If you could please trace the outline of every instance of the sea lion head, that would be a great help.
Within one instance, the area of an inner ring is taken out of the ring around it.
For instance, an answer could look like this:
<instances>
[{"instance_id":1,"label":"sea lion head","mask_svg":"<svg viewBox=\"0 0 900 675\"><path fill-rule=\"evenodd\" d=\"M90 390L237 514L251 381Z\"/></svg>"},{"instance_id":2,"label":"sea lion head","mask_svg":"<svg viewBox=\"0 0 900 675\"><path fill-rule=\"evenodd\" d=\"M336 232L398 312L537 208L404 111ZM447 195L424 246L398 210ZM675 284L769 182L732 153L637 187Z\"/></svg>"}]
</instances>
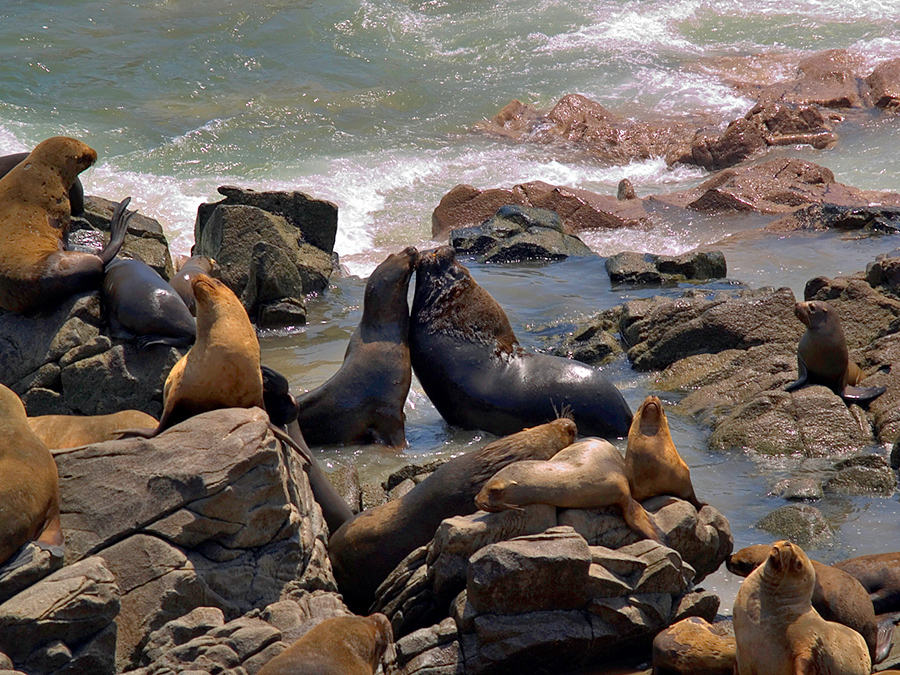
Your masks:
<instances>
[{"instance_id":1,"label":"sea lion head","mask_svg":"<svg viewBox=\"0 0 900 675\"><path fill-rule=\"evenodd\" d=\"M271 422L277 426L284 427L297 419L298 413L296 400L290 392L289 383L284 375L267 366L263 365L261 367L263 386L263 397L265 409L269 416Z\"/></svg>"},{"instance_id":2,"label":"sea lion head","mask_svg":"<svg viewBox=\"0 0 900 675\"><path fill-rule=\"evenodd\" d=\"M634 416L629 433L629 437L640 435L652 437L661 434L666 438L671 437L667 419L662 406L661 401L658 397L651 395L646 397Z\"/></svg>"},{"instance_id":3,"label":"sea lion head","mask_svg":"<svg viewBox=\"0 0 900 675\"><path fill-rule=\"evenodd\" d=\"M495 474L495 476L488 480L475 497L475 502L479 509L489 512L496 512L511 509L519 508L517 505L508 503L509 491L518 485L518 481Z\"/></svg>"},{"instance_id":4,"label":"sea lion head","mask_svg":"<svg viewBox=\"0 0 900 675\"><path fill-rule=\"evenodd\" d=\"M77 175L92 165L97 159L97 152L81 141L71 137L57 136L45 140L38 144L21 165L27 169L30 162L39 163L43 166L50 167L58 174L67 190L72 186Z\"/></svg>"},{"instance_id":5,"label":"sea lion head","mask_svg":"<svg viewBox=\"0 0 900 675\"><path fill-rule=\"evenodd\" d=\"M184 268L195 269L210 276L219 277L220 269L218 264L213 258L203 255L196 255L191 257L179 256L176 272L181 272Z\"/></svg>"},{"instance_id":6,"label":"sea lion head","mask_svg":"<svg viewBox=\"0 0 900 675\"><path fill-rule=\"evenodd\" d=\"M823 301L808 301L806 302L800 302L795 305L795 315L811 330L815 330L823 326L830 324L840 327L840 321L835 308L828 303Z\"/></svg>"},{"instance_id":7,"label":"sea lion head","mask_svg":"<svg viewBox=\"0 0 900 675\"><path fill-rule=\"evenodd\" d=\"M802 598L811 599L815 584L816 577L813 565L803 550L798 546L786 540L782 540L773 544L762 567L762 583L770 591L789 598Z\"/></svg>"},{"instance_id":8,"label":"sea lion head","mask_svg":"<svg viewBox=\"0 0 900 675\"><path fill-rule=\"evenodd\" d=\"M418 250L414 247L408 247L401 252L389 255L383 262L379 264L370 276L366 286L364 298L363 322L370 326L381 324L388 325L395 325L399 322L408 327L409 310L407 300L409 281L418 259Z\"/></svg>"},{"instance_id":9,"label":"sea lion head","mask_svg":"<svg viewBox=\"0 0 900 675\"><path fill-rule=\"evenodd\" d=\"M763 562L765 561L772 548L772 545L762 544L758 544L743 548L731 555L726 561L726 567L732 573L743 577L747 576Z\"/></svg>"}]
</instances>

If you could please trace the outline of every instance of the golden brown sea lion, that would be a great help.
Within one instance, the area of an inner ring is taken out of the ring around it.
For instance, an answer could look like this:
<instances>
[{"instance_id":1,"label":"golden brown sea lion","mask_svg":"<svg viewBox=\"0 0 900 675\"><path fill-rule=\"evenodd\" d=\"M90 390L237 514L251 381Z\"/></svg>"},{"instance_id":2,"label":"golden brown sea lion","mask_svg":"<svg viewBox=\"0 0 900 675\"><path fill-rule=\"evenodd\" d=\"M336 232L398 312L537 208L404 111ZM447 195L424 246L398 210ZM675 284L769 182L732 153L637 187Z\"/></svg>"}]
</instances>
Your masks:
<instances>
[{"instance_id":1,"label":"golden brown sea lion","mask_svg":"<svg viewBox=\"0 0 900 675\"><path fill-rule=\"evenodd\" d=\"M664 536L640 503L632 497L626 473L625 461L621 453L607 441L595 438L588 438L563 449L547 461L521 461L506 467L492 476L475 498L477 506L486 511L496 511L539 503L565 508L592 508L618 504L628 525L644 537L663 543Z\"/></svg>"},{"instance_id":2,"label":"golden brown sea lion","mask_svg":"<svg viewBox=\"0 0 900 675\"><path fill-rule=\"evenodd\" d=\"M657 634L652 643L652 675L733 675L736 660L736 646L734 638L729 635L717 633L711 624L699 617L689 617L670 626Z\"/></svg>"},{"instance_id":3,"label":"golden brown sea lion","mask_svg":"<svg viewBox=\"0 0 900 675\"><path fill-rule=\"evenodd\" d=\"M743 582L735 600L733 616L737 651L736 675L868 675L871 670L871 662L865 641L859 633L839 623L827 621L812 607L811 601L816 579L814 567L804 552L792 542L780 541L773 545L764 563L755 569Z\"/></svg>"},{"instance_id":4,"label":"golden brown sea lion","mask_svg":"<svg viewBox=\"0 0 900 675\"><path fill-rule=\"evenodd\" d=\"M501 438L481 448L450 460L402 497L361 513L332 534L328 548L336 580L347 605L354 611L367 611L380 584L409 553L432 540L442 520L457 515L467 515L475 512L475 497L487 480L502 468L521 460L548 458L574 441L576 433L575 422L563 418Z\"/></svg>"},{"instance_id":5,"label":"golden brown sea lion","mask_svg":"<svg viewBox=\"0 0 900 675\"><path fill-rule=\"evenodd\" d=\"M870 401L884 393L887 389L883 387L860 388L856 386L865 376L858 367L849 357L849 353L839 317L834 307L822 301L797 302L795 309L796 316L808 327L798 346L798 379L786 387L785 391L793 391L807 384L820 384L828 387L846 401L860 403Z\"/></svg>"},{"instance_id":6,"label":"golden brown sea lion","mask_svg":"<svg viewBox=\"0 0 900 675\"><path fill-rule=\"evenodd\" d=\"M124 410L112 414L88 416L66 415L46 415L27 418L30 427L47 447L57 449L74 448L115 439L119 437L118 432L130 428L142 428L155 429L159 422L149 414L136 410Z\"/></svg>"},{"instance_id":7,"label":"golden brown sea lion","mask_svg":"<svg viewBox=\"0 0 900 675\"><path fill-rule=\"evenodd\" d=\"M626 470L632 497L640 502L657 495L664 494L672 495L688 501L699 510L703 505L696 497L691 481L689 467L680 456L673 443L666 416L659 398L655 396L648 396L636 412L629 431L625 460Z\"/></svg>"},{"instance_id":8,"label":"golden brown sea lion","mask_svg":"<svg viewBox=\"0 0 900 675\"><path fill-rule=\"evenodd\" d=\"M109 242L98 255L66 250L71 209L68 192L79 173L93 164L97 156L95 151L81 141L66 137L55 137L43 141L21 162L0 179L0 307L15 312L25 312L41 305L56 302L78 292L98 288L103 281L105 265L112 260L124 240L128 216L125 211L127 199L117 207L110 225L111 235Z\"/></svg>"},{"instance_id":9,"label":"golden brown sea lion","mask_svg":"<svg viewBox=\"0 0 900 675\"><path fill-rule=\"evenodd\" d=\"M879 623L867 591L857 579L842 570L811 560L816 576L816 580L811 601L813 606L824 619L840 623L853 629L862 635L866 642L873 664L885 659L890 651L894 623L890 620ZM771 549L770 545L763 544L746 547L732 554L726 565L731 572L745 577L763 562Z\"/></svg>"},{"instance_id":10,"label":"golden brown sea lion","mask_svg":"<svg viewBox=\"0 0 900 675\"><path fill-rule=\"evenodd\" d=\"M366 617L349 615L329 618L321 622L308 631L292 645L270 661L259 671L258 675L373 675L378 668L383 654L393 640L391 624L383 614L377 613Z\"/></svg>"},{"instance_id":11,"label":"golden brown sea lion","mask_svg":"<svg viewBox=\"0 0 900 675\"><path fill-rule=\"evenodd\" d=\"M33 541L61 556L64 542L59 519L59 490L57 466L51 453L31 429L23 404L17 394L0 384L0 565L6 562L25 543Z\"/></svg>"}]
</instances>

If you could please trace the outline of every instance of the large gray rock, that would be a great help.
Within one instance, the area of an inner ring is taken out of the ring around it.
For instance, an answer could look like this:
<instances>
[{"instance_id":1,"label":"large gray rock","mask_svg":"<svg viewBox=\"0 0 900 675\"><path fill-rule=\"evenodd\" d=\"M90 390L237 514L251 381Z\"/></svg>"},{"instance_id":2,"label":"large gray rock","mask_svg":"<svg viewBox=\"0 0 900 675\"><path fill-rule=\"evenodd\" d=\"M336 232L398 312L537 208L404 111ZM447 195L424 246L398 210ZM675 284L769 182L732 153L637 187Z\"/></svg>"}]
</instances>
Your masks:
<instances>
[{"instance_id":1,"label":"large gray rock","mask_svg":"<svg viewBox=\"0 0 900 675\"><path fill-rule=\"evenodd\" d=\"M706 280L724 278L727 273L726 261L721 251L712 251L706 252L694 251L677 256L666 256L647 253L623 252L607 258L605 268L612 282L638 285L673 284L688 280Z\"/></svg>"}]
</instances>

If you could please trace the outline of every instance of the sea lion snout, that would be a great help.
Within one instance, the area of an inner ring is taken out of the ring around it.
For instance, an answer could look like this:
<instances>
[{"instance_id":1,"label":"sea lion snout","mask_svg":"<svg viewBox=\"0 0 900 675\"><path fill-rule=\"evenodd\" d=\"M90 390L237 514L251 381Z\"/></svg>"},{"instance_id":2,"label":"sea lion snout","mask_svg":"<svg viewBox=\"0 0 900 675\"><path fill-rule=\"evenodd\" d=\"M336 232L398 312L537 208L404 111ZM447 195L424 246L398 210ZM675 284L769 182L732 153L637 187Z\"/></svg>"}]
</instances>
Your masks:
<instances>
[{"instance_id":1,"label":"sea lion snout","mask_svg":"<svg viewBox=\"0 0 900 675\"><path fill-rule=\"evenodd\" d=\"M648 396L642 404L634 418L635 420L639 420L639 425L640 433L646 436L654 436L659 432L663 411L661 402L659 398L655 396Z\"/></svg>"}]
</instances>

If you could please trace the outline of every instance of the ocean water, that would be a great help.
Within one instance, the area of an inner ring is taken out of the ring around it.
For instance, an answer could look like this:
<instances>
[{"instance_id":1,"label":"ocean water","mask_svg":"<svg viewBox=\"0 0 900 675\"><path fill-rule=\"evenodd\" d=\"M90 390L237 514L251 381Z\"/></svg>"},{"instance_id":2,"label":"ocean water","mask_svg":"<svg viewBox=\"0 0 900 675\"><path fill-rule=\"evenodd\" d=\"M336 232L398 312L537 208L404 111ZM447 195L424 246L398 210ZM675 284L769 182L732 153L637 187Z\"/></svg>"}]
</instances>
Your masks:
<instances>
[{"instance_id":1,"label":"ocean water","mask_svg":"<svg viewBox=\"0 0 900 675\"><path fill-rule=\"evenodd\" d=\"M297 391L317 386L336 371L360 314L365 277L386 254L409 245L430 248L431 212L445 193L461 182L485 188L538 180L613 194L620 179L628 176L640 195L685 189L708 175L696 168L667 168L660 159L612 167L584 157L562 157L541 146L518 145L469 133L470 128L515 98L547 108L566 93L582 93L621 115L642 119L706 119L725 124L753 106L729 85L725 72L735 68L767 82L789 75L788 63L819 49L846 48L866 66L900 55L900 4L889 0L598 0L587 4L552 0L328 0L207 0L201 3L184 0L4 0L0 13L0 154L26 150L50 134L81 137L99 152L98 164L81 176L88 192L118 200L130 194L133 206L162 222L175 253L189 252L197 204L215 198L219 184L304 191L340 205L337 249L348 273L309 303L310 323L291 334L262 335L264 361L288 374ZM473 266L474 275L504 305L523 344L540 350L572 328L573 320L655 290L612 291L600 259L508 267ZM723 243L731 278L752 286L790 286L798 296L809 277L856 272L876 255L900 246L894 237L849 238L830 234L739 238ZM738 547L774 539L753 524L782 503L766 493L791 464L767 465L742 452L714 456L705 450L706 429L670 414L678 447L692 468L697 492L729 517ZM844 124L834 149L780 148L777 153L798 156L830 167L840 181L865 189L900 190L900 119L881 117L865 123ZM399 453L371 447L325 449L323 460L356 464L365 478L380 479L401 463L461 452L486 438L446 427L416 383L407 404L409 448ZM897 499L829 498L820 505L836 529L835 544L814 554L825 561L879 550L896 539ZM603 256L627 249L677 254L757 225L748 219L707 219L658 225L654 229L586 234L588 244ZM605 368L634 408L652 390L652 380L621 361ZM721 590L726 612L737 583L721 572L711 585Z\"/></svg>"}]
</instances>

